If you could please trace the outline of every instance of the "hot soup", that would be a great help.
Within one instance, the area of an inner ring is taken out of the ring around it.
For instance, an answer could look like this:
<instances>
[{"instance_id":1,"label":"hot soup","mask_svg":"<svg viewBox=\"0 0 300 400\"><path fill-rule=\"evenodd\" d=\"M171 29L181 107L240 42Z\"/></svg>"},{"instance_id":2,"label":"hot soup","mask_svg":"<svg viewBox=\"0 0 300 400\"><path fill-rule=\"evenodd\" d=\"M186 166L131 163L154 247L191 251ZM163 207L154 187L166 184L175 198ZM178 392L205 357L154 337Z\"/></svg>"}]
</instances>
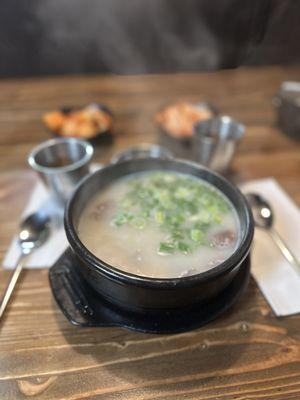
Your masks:
<instances>
[{"instance_id":1,"label":"hot soup","mask_svg":"<svg viewBox=\"0 0 300 400\"><path fill-rule=\"evenodd\" d=\"M228 199L212 185L199 178L174 172L151 171L129 175L119 179L102 190L93 197L84 210L79 221L78 234L82 242L95 256L114 267L132 274L155 278L177 278L196 274L209 270L227 259L235 250L239 242L239 225L236 212Z\"/></svg>"}]
</instances>

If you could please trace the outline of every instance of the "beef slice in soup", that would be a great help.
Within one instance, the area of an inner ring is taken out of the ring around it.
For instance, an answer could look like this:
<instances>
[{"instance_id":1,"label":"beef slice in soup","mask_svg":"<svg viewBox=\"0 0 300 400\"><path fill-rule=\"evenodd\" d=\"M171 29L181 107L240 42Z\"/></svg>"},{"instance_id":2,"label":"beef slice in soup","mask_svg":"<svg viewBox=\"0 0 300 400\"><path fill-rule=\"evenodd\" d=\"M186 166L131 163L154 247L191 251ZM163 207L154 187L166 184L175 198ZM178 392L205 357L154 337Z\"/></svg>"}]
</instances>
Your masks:
<instances>
[{"instance_id":1,"label":"beef slice in soup","mask_svg":"<svg viewBox=\"0 0 300 400\"><path fill-rule=\"evenodd\" d=\"M239 235L239 227L236 213L232 205L226 197L212 185L198 178L188 175L170 172L156 171L138 173L119 179L95 195L84 211L80 219L78 233L80 238L87 248L99 258L117 268L138 275L161 278L172 278L196 274L212 268L230 256L237 246Z\"/></svg>"},{"instance_id":2,"label":"beef slice in soup","mask_svg":"<svg viewBox=\"0 0 300 400\"><path fill-rule=\"evenodd\" d=\"M236 241L236 233L232 230L228 230L230 229L226 230L220 231L214 234L211 239L214 246L221 247L229 247L233 245Z\"/></svg>"}]
</instances>

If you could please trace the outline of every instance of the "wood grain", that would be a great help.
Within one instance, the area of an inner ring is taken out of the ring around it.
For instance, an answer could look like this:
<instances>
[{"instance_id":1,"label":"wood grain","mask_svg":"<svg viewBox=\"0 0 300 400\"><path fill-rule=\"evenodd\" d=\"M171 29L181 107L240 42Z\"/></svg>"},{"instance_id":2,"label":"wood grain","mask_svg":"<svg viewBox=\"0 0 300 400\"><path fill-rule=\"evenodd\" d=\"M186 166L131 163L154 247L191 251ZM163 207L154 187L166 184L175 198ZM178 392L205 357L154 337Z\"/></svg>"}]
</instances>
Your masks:
<instances>
[{"instance_id":1,"label":"wood grain","mask_svg":"<svg viewBox=\"0 0 300 400\"><path fill-rule=\"evenodd\" d=\"M113 400L118 399L204 399L241 399L300 399L300 316L276 319L253 280L240 302L218 320L201 329L182 334L161 336L135 333L116 328L92 329L81 329L70 326L54 302L49 288L47 270L25 271L0 327L0 400L32 398L57 400L98 399ZM136 142L158 142L160 137L152 121L153 113L165 103L174 99L210 101L218 106L224 114L228 114L246 124L247 132L234 161L235 178L239 181L269 176L274 176L295 201L300 205L300 145L285 136L277 129L271 100L281 81L287 79L300 79L300 68L286 69L276 68L248 69L205 74L123 77L98 76L0 81L0 216L1 220L0 241L0 252L3 256L17 227L19 215L36 179L26 166L26 156L32 146L48 137L41 123L42 113L61 105L84 104L93 101L105 103L114 111L116 119L114 145L97 147L96 160L107 162L113 153ZM0 289L4 289L10 272L1 270L0 275Z\"/></svg>"}]
</instances>

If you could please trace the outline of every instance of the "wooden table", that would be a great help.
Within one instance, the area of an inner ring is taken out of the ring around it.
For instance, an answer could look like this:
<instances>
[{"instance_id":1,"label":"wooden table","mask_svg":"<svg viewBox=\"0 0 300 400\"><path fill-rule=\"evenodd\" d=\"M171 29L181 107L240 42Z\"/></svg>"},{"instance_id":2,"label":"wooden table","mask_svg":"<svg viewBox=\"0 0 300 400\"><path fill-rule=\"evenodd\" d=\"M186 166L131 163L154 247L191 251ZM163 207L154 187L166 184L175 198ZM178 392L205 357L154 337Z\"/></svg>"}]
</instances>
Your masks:
<instances>
[{"instance_id":1,"label":"wooden table","mask_svg":"<svg viewBox=\"0 0 300 400\"><path fill-rule=\"evenodd\" d=\"M117 328L81 329L71 326L61 313L52 297L48 282L48 270L25 271L0 327L0 400L23 399L34 395L39 399L179 399L300 399L300 316L276 319L253 280L239 303L216 321L201 329L182 334L162 336L136 333ZM0 251L3 256L17 227L19 216L36 178L26 165L26 156L31 148L48 137L41 123L41 114L60 105L102 102L113 108L116 118L114 146L97 147L96 159L105 162L111 157L112 153L136 142L157 142L159 135L152 122L153 113L163 104L174 99L210 101L220 108L222 113L230 115L246 124L247 132L234 162L234 169L242 180L274 176L288 193L300 204L300 145L283 135L275 126L275 114L270 102L281 81L288 79L300 80L300 69L286 69L275 67L203 74L126 77L97 76L0 81L0 218L1 222ZM9 273L2 270L0 274L1 291L5 287Z\"/></svg>"}]
</instances>

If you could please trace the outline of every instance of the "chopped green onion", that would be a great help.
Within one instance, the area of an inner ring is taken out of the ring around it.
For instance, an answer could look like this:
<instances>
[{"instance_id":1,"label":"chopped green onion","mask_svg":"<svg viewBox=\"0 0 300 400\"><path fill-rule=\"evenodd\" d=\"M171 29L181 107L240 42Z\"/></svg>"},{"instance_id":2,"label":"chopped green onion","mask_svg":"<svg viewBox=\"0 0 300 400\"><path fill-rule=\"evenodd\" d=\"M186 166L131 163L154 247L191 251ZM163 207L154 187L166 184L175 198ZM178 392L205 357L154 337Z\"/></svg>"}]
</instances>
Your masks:
<instances>
[{"instance_id":1,"label":"chopped green onion","mask_svg":"<svg viewBox=\"0 0 300 400\"><path fill-rule=\"evenodd\" d=\"M158 224L162 224L165 220L165 214L161 211L157 211L155 214L155 220Z\"/></svg>"},{"instance_id":2,"label":"chopped green onion","mask_svg":"<svg viewBox=\"0 0 300 400\"><path fill-rule=\"evenodd\" d=\"M173 254L175 249L174 250L174 245L170 243L162 242L159 244L158 253L158 254L163 255Z\"/></svg>"},{"instance_id":3,"label":"chopped green onion","mask_svg":"<svg viewBox=\"0 0 300 400\"><path fill-rule=\"evenodd\" d=\"M188 176L166 172L154 172L146 176L139 176L129 179L129 189L120 200L116 216L111 222L113 226L118 227L128 224L137 229L142 229L150 225L156 226L163 233L164 239L158 246L158 253L163 255L178 252L186 254L199 246L210 246L209 241L205 239L205 233L212 227L221 224L224 217L230 208L225 199L214 188Z\"/></svg>"},{"instance_id":4,"label":"chopped green onion","mask_svg":"<svg viewBox=\"0 0 300 400\"><path fill-rule=\"evenodd\" d=\"M178 247L179 251L185 254L188 254L190 251L191 250L187 243L183 242L179 242L178 245Z\"/></svg>"},{"instance_id":5,"label":"chopped green onion","mask_svg":"<svg viewBox=\"0 0 300 400\"><path fill-rule=\"evenodd\" d=\"M200 242L203 238L204 235L202 231L198 229L192 229L190 232L190 236L192 240L196 242Z\"/></svg>"}]
</instances>

